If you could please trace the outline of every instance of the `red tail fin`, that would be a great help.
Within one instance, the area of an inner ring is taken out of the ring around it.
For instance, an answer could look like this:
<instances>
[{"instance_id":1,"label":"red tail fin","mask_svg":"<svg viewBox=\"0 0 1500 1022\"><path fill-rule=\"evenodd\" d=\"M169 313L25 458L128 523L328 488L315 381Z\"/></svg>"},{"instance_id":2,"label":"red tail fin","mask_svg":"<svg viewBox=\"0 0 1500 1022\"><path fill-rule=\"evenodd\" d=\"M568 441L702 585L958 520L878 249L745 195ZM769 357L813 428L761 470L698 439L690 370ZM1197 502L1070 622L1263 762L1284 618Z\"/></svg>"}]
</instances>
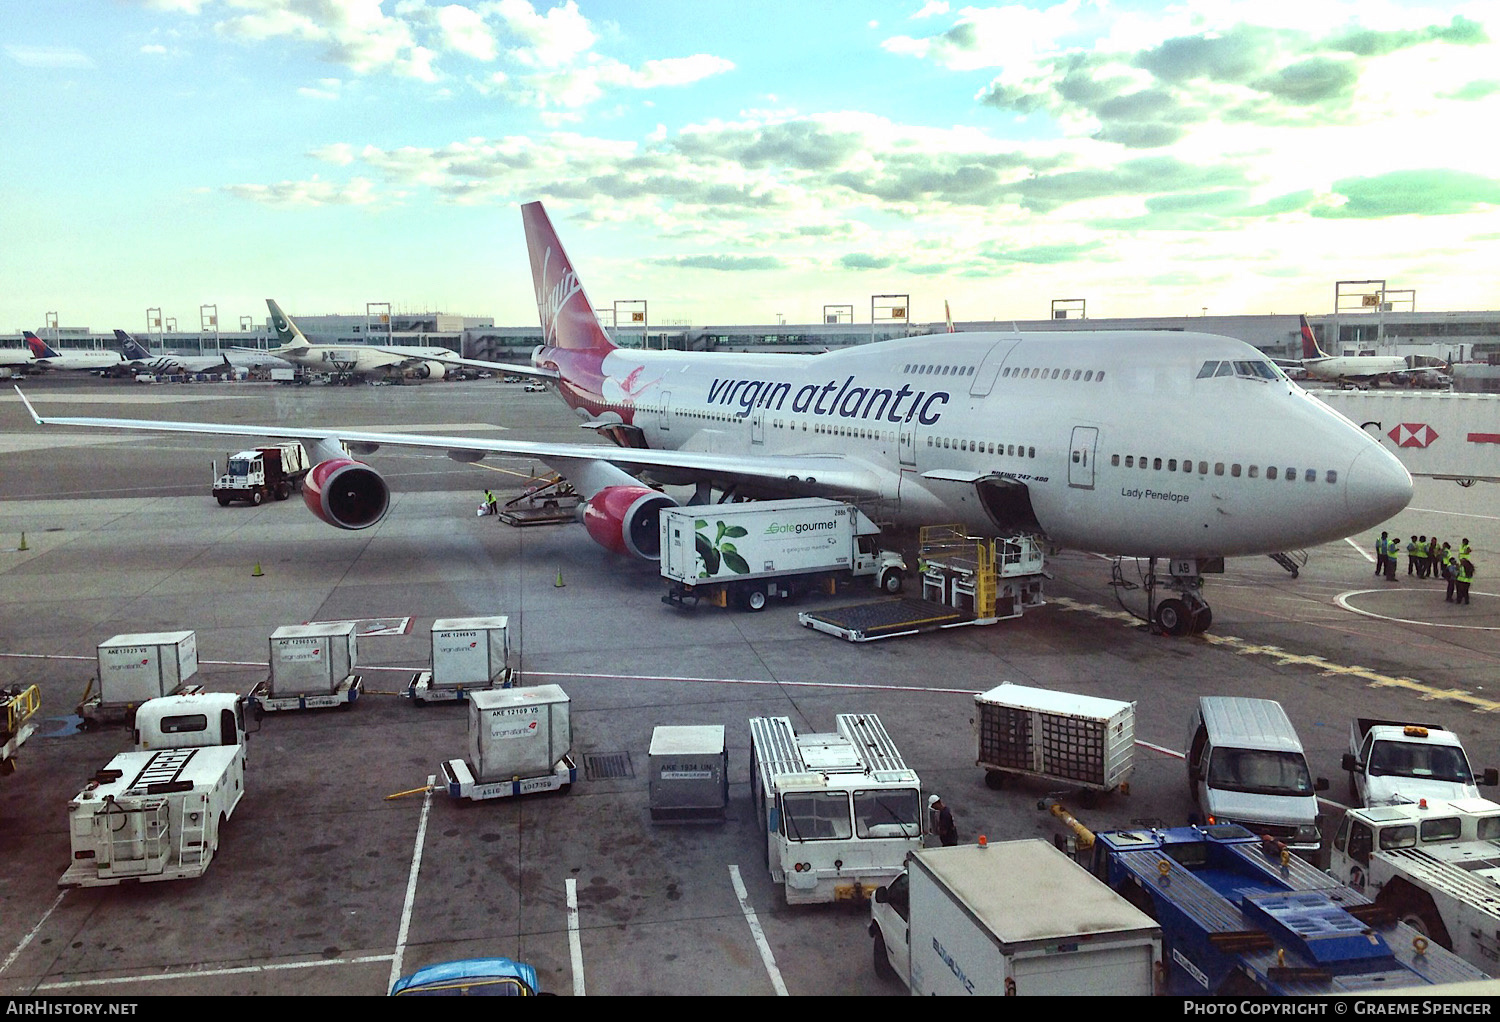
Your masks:
<instances>
[{"instance_id":1,"label":"red tail fin","mask_svg":"<svg viewBox=\"0 0 1500 1022\"><path fill-rule=\"evenodd\" d=\"M1305 314L1301 319L1302 357L1308 359L1327 358L1326 353L1321 350L1311 329Z\"/></svg>"},{"instance_id":2,"label":"red tail fin","mask_svg":"<svg viewBox=\"0 0 1500 1022\"><path fill-rule=\"evenodd\" d=\"M48 346L36 335L30 331L23 331L24 342L30 351L33 357L38 359L51 357Z\"/></svg>"},{"instance_id":3,"label":"red tail fin","mask_svg":"<svg viewBox=\"0 0 1500 1022\"><path fill-rule=\"evenodd\" d=\"M539 312L544 344L562 349L607 352L615 348L601 326L540 201L521 206Z\"/></svg>"}]
</instances>

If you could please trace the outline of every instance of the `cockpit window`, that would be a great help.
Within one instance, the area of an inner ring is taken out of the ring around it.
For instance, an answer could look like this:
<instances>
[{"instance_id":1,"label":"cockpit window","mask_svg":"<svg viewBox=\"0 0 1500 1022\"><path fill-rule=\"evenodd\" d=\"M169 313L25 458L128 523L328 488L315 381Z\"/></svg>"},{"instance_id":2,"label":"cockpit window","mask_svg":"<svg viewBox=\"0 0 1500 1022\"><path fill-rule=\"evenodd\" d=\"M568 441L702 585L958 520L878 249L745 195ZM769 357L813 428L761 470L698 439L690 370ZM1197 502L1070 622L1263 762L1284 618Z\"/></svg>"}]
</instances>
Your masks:
<instances>
[{"instance_id":1,"label":"cockpit window","mask_svg":"<svg viewBox=\"0 0 1500 1022\"><path fill-rule=\"evenodd\" d=\"M1204 362L1197 376L1198 379L1203 379L1238 376L1243 378L1268 380L1273 381L1280 378L1280 374L1272 363L1264 361L1223 361L1211 360Z\"/></svg>"}]
</instances>

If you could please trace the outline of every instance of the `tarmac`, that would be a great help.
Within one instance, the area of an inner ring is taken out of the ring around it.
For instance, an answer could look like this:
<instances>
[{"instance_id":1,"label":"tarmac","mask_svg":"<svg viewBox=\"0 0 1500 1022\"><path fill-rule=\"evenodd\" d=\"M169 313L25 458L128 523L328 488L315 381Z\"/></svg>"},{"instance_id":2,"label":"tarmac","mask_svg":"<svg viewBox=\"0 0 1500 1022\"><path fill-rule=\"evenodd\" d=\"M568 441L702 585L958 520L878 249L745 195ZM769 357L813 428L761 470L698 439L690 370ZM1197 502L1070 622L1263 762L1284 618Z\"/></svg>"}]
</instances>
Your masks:
<instances>
[{"instance_id":1,"label":"tarmac","mask_svg":"<svg viewBox=\"0 0 1500 1022\"><path fill-rule=\"evenodd\" d=\"M1004 681L1136 702L1136 756L1130 791L1067 805L1096 831L1145 823L1182 824L1193 811L1181 755L1193 701L1204 693L1278 698L1301 734L1315 776L1326 777L1325 840L1339 820L1348 785L1339 765L1354 715L1441 721L1463 736L1476 769L1499 765L1500 531L1493 489L1419 480L1412 506L1381 528L1472 541L1478 571L1469 607L1444 603L1441 581L1373 577L1373 532L1309 550L1296 578L1268 558L1234 559L1205 586L1215 623L1201 638L1162 638L1141 624L1142 593L1111 588L1106 559L1068 550L1048 560L1047 605L1001 624L856 645L798 626L797 610L837 602L819 596L757 612L665 606L656 566L606 554L575 524L516 529L475 514L484 487L507 501L542 467L500 457L467 466L438 455L382 450L368 457L392 484L391 514L372 529L345 533L318 522L298 501L220 508L208 494L212 464L249 442L209 437L102 433L35 426L9 390L0 398L0 684L39 684L44 722L0 787L0 994L105 997L272 994L378 995L415 967L455 958L506 955L535 965L545 990L565 995L900 994L873 974L867 910L858 905L790 906L771 880L749 800L749 717L785 714L799 730L831 730L836 712L877 712L921 784L952 807L962 840L1052 839L1061 829L1036 807L1049 788L1024 782L991 791L975 764L974 695ZM250 740L246 793L205 876L192 880L61 891L56 884L70 860L66 805L99 766L130 743L123 727L79 731L75 708L94 674L96 645L119 633L194 629L205 686L244 693L267 676L267 637L284 623L396 618L399 632L359 638L367 694L350 708L269 714ZM508 432L521 439L589 440L555 397L492 381L397 387L280 387L264 383L161 385L43 379L24 387L42 413ZM427 661L434 618L507 614L524 683L557 683L570 695L579 780L569 793L472 803L421 791L445 760L467 754L465 703L415 705L395 695ZM651 823L646 755L654 726L725 725L731 778L727 821L703 827ZM586 776L586 766L624 760L624 776Z\"/></svg>"}]
</instances>

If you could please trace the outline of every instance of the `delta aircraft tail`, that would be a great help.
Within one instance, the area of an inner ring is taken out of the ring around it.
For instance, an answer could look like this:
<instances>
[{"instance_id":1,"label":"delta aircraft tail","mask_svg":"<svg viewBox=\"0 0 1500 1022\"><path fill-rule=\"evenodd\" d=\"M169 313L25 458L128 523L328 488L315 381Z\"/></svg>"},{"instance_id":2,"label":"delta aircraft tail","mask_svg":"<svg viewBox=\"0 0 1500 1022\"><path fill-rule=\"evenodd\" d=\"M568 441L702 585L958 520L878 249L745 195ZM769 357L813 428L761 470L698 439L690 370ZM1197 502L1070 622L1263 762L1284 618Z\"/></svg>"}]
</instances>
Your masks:
<instances>
[{"instance_id":1,"label":"delta aircraft tail","mask_svg":"<svg viewBox=\"0 0 1500 1022\"><path fill-rule=\"evenodd\" d=\"M1305 315L1300 318L1302 345L1302 359L1307 360L1320 359L1330 357L1319 346L1313 332Z\"/></svg>"},{"instance_id":2,"label":"delta aircraft tail","mask_svg":"<svg viewBox=\"0 0 1500 1022\"><path fill-rule=\"evenodd\" d=\"M27 348L31 351L33 358L40 359L51 359L60 357L59 353L42 340L33 332L27 330L22 333Z\"/></svg>"}]
</instances>

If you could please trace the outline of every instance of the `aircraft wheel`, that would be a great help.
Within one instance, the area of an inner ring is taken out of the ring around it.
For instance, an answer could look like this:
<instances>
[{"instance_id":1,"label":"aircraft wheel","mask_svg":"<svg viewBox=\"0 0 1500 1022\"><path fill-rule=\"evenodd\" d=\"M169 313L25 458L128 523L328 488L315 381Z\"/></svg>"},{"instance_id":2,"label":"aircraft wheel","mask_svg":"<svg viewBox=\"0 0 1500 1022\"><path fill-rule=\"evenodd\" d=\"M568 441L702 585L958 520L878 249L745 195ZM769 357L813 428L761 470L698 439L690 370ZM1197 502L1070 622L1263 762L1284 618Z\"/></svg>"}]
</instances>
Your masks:
<instances>
[{"instance_id":1,"label":"aircraft wheel","mask_svg":"<svg viewBox=\"0 0 1500 1022\"><path fill-rule=\"evenodd\" d=\"M1186 605L1182 600L1173 598L1163 601L1158 606L1156 612L1156 623L1165 634L1176 636L1186 634L1189 626L1190 616Z\"/></svg>"},{"instance_id":2,"label":"aircraft wheel","mask_svg":"<svg viewBox=\"0 0 1500 1022\"><path fill-rule=\"evenodd\" d=\"M1212 615L1211 608L1206 604L1202 604L1193 618L1191 626L1191 634L1201 634L1209 628L1212 622Z\"/></svg>"}]
</instances>

